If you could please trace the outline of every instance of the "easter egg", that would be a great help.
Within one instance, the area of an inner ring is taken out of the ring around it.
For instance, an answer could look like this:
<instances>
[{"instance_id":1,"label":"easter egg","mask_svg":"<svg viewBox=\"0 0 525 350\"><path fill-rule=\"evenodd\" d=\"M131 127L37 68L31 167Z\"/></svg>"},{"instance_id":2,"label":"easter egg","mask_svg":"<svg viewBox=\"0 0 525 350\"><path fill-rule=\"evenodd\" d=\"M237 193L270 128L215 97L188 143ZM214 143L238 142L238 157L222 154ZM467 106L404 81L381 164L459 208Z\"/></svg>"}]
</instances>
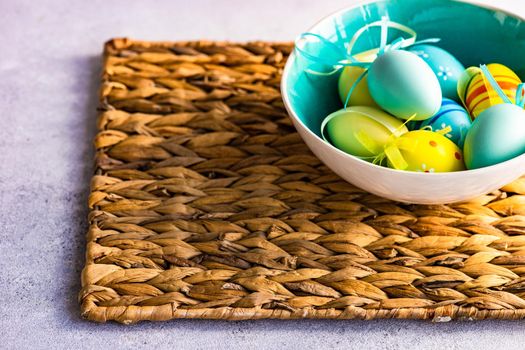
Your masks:
<instances>
[{"instance_id":1,"label":"easter egg","mask_svg":"<svg viewBox=\"0 0 525 350\"><path fill-rule=\"evenodd\" d=\"M370 67L368 75L368 85L371 96L380 107L398 118L407 119L411 117L415 120L424 120L435 114L440 107L442 98L441 89L436 76L430 67L422 58L411 52L400 50L393 50L379 56Z\"/></svg>"},{"instance_id":2,"label":"easter egg","mask_svg":"<svg viewBox=\"0 0 525 350\"><path fill-rule=\"evenodd\" d=\"M444 129L450 126L451 130L443 134L461 148L462 147L467 133L472 123L470 117L465 109L455 101L444 97L441 106L438 112L433 116L423 121L413 123L409 123L409 129L413 130L416 129L422 129L426 127L430 127L432 131L436 132Z\"/></svg>"},{"instance_id":3,"label":"easter egg","mask_svg":"<svg viewBox=\"0 0 525 350\"><path fill-rule=\"evenodd\" d=\"M401 121L379 109L367 106L352 106L335 112L326 117L321 126L321 131L324 136L325 130L329 140L335 147L347 153L360 157L372 157L382 152L383 146L388 140L391 135L398 136L408 131Z\"/></svg>"},{"instance_id":4,"label":"easter egg","mask_svg":"<svg viewBox=\"0 0 525 350\"><path fill-rule=\"evenodd\" d=\"M424 130L416 130L404 134L395 140L393 147L388 147L384 150L387 156L389 167L401 170L424 172L450 172L464 170L465 168L461 151L459 147L447 138L440 134L435 132Z\"/></svg>"},{"instance_id":5,"label":"easter egg","mask_svg":"<svg viewBox=\"0 0 525 350\"><path fill-rule=\"evenodd\" d=\"M438 79L441 89L443 97L459 101L457 90L457 83L459 78L465 69L465 67L451 54L447 51L439 47L431 45L421 44L419 45L411 46L408 51L415 53L425 61L430 67Z\"/></svg>"},{"instance_id":6,"label":"easter egg","mask_svg":"<svg viewBox=\"0 0 525 350\"><path fill-rule=\"evenodd\" d=\"M343 104L346 103L349 91L358 78L365 70L364 68L353 66L349 66L344 68L339 78L338 87L340 97ZM348 101L348 106L362 105L367 106L378 107L377 105L370 95L368 88L367 76L365 76L355 87Z\"/></svg>"},{"instance_id":7,"label":"easter egg","mask_svg":"<svg viewBox=\"0 0 525 350\"><path fill-rule=\"evenodd\" d=\"M469 67L461 76L457 86L458 94L464 105L472 118L476 118L481 112L494 105L499 104L504 102L494 91L478 67ZM493 63L486 66L505 94L514 104L517 86L521 83L520 78L509 68L501 64Z\"/></svg>"},{"instance_id":8,"label":"easter egg","mask_svg":"<svg viewBox=\"0 0 525 350\"><path fill-rule=\"evenodd\" d=\"M465 139L464 150L465 162L468 169L472 169L484 167L496 164L511 159L524 153L525 151L525 110L513 104L504 103L504 104L495 105L482 112L474 121Z\"/></svg>"}]
</instances>

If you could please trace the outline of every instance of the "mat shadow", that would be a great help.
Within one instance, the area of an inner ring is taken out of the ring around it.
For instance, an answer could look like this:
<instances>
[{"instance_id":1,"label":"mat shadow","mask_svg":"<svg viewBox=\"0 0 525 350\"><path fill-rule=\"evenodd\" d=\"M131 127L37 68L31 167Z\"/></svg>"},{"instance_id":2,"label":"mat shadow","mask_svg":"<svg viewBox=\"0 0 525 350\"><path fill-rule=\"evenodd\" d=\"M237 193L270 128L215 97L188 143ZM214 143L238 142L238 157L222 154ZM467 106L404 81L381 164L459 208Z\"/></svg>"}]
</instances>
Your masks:
<instances>
[{"instance_id":1,"label":"mat shadow","mask_svg":"<svg viewBox=\"0 0 525 350\"><path fill-rule=\"evenodd\" d=\"M80 316L80 310L77 297L81 287L80 282L80 275L85 262L85 250L86 242L85 237L88 226L87 218L89 210L87 204L89 193L90 179L93 173L94 146L92 141L96 133L96 124L98 101L98 91L100 86L101 66L101 56L84 56L73 58L74 70L79 73L71 80L72 88L78 91L75 109L80 111L76 117L82 120L72 121L72 125L75 130L71 132L71 137L75 138L72 142L76 147L74 154L72 174L75 179L73 186L70 190L71 198L68 198L71 206L71 223L69 231L63 234L69 235L70 245L66 248L68 257L65 261L70 261L71 265L62 270L64 285L61 297L65 302L65 315L59 315L63 323L65 316L68 323L85 323Z\"/></svg>"}]
</instances>

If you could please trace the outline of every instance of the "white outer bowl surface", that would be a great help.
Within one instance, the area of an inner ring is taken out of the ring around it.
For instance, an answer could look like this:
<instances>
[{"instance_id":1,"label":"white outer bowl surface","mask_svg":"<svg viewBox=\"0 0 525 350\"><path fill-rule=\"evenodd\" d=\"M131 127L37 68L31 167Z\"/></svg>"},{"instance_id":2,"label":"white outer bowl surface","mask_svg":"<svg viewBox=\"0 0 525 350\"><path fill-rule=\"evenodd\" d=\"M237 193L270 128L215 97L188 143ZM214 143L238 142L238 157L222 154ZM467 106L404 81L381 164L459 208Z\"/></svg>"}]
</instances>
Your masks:
<instances>
[{"instance_id":1,"label":"white outer bowl surface","mask_svg":"<svg viewBox=\"0 0 525 350\"><path fill-rule=\"evenodd\" d=\"M349 182L373 194L393 200L407 203L426 204L441 204L465 201L496 190L518 178L525 173L525 154L495 165L478 169L445 173L424 173L395 170L375 165L348 154L325 142L310 130L306 126L291 107L287 85L287 80L290 68L295 58L295 50L289 58L283 72L281 84L281 91L285 106L299 134L313 153L324 163L338 175ZM361 3L339 11L327 17L327 18L356 7L364 5ZM492 6L477 5L488 8L496 9ZM514 13L513 16L520 17Z\"/></svg>"}]
</instances>

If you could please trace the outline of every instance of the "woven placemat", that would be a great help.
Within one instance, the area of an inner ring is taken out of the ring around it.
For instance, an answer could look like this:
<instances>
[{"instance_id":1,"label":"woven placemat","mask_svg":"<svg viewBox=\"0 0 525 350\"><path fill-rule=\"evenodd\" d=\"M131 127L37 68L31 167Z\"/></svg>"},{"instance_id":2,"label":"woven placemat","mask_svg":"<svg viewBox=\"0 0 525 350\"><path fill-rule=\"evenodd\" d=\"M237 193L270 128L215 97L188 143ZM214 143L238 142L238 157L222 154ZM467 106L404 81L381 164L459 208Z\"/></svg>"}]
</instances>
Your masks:
<instances>
[{"instance_id":1,"label":"woven placemat","mask_svg":"<svg viewBox=\"0 0 525 350\"><path fill-rule=\"evenodd\" d=\"M292 45L265 43L236 44L209 42L150 43L117 38L106 44L96 147L96 171L91 182L90 207L86 265L82 273L81 312L86 319L102 322L113 320L124 323L178 318L243 319L274 318L335 318L339 319L412 318L444 321L452 319L525 318L525 216L525 178L471 202L451 205L401 205L365 192L340 179L311 154L288 120L279 92L280 75Z\"/></svg>"}]
</instances>

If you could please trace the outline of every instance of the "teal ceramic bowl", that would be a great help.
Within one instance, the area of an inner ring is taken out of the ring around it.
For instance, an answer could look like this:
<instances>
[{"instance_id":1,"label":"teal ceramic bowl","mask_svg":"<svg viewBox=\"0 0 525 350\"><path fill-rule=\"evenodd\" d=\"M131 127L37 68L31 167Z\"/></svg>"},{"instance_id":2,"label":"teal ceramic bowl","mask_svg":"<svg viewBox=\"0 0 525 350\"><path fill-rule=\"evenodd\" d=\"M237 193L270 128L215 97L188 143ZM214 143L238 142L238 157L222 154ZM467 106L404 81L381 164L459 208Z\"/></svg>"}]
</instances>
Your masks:
<instances>
[{"instance_id":1,"label":"teal ceramic bowl","mask_svg":"<svg viewBox=\"0 0 525 350\"><path fill-rule=\"evenodd\" d=\"M337 87L338 74L328 75L315 75L304 71L306 67L312 68L312 62L295 52L290 56L283 73L281 89L285 105L300 135L315 155L342 178L372 193L398 201L416 203L448 203L467 200L499 188L525 173L525 154L494 166L473 170L447 173L423 173L394 170L372 164L343 152L322 140L320 136L320 126L324 117L341 108ZM358 29L385 16L391 20L409 26L417 32L418 39L440 38L439 46L451 52L465 67L494 62L502 63L515 71L523 80L525 76L525 23L520 16L482 5L448 0L385 0L365 3L336 12L305 31L318 34L335 43L349 41ZM372 31L364 34L355 47L354 54L380 46L379 35ZM330 71L334 68L317 64L315 71Z\"/></svg>"}]
</instances>

